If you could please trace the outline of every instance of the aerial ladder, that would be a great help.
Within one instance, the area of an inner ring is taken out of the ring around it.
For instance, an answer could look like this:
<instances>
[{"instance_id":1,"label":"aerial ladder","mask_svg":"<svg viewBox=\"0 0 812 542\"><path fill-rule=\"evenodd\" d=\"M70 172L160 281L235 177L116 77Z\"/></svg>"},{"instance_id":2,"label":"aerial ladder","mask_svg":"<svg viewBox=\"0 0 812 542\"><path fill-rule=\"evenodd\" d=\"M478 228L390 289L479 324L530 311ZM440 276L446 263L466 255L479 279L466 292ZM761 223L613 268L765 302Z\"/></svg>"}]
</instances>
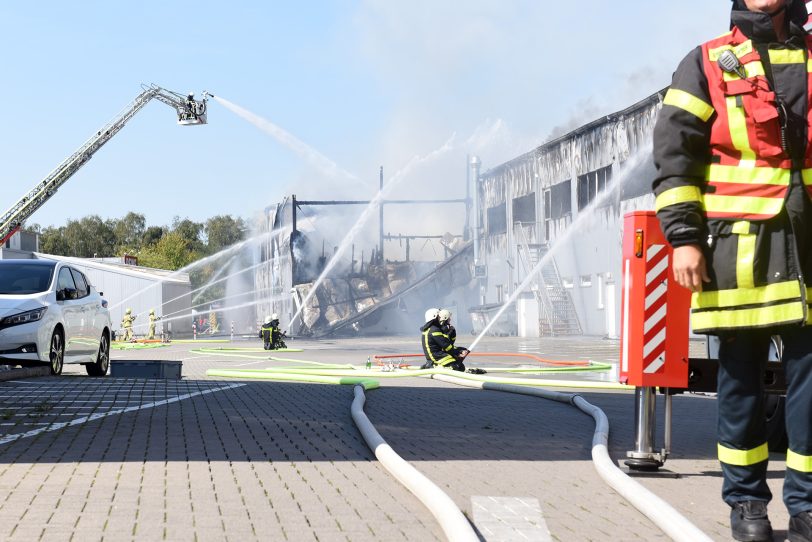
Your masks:
<instances>
[{"instance_id":1,"label":"aerial ladder","mask_svg":"<svg viewBox=\"0 0 812 542\"><path fill-rule=\"evenodd\" d=\"M142 86L142 92L111 121L100 129L77 150L59 165L32 189L0 216L0 245L4 244L21 227L25 220L41 207L64 184L109 141L146 105L154 99L164 103L175 109L179 125L201 125L207 123L207 101L212 95L204 91L201 100L196 100L193 93L183 95L152 84Z\"/></svg>"}]
</instances>

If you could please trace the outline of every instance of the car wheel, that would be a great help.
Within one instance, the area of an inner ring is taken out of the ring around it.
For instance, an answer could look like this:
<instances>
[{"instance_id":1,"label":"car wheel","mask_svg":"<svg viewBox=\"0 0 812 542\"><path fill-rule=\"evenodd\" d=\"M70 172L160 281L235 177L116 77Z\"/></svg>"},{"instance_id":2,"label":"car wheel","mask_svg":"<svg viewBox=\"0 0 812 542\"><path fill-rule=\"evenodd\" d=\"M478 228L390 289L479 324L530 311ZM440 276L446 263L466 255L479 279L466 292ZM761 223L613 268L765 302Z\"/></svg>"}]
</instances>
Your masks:
<instances>
[{"instance_id":1,"label":"car wheel","mask_svg":"<svg viewBox=\"0 0 812 542\"><path fill-rule=\"evenodd\" d=\"M62 334L59 330L55 330L53 333L50 345L49 356L50 373L53 375L59 375L62 373L64 362L64 357L65 347Z\"/></svg>"},{"instance_id":2,"label":"car wheel","mask_svg":"<svg viewBox=\"0 0 812 542\"><path fill-rule=\"evenodd\" d=\"M105 376L107 373L109 368L110 344L107 335L103 333L101 338L96 360L94 363L87 364L85 365L88 375L93 376Z\"/></svg>"}]
</instances>

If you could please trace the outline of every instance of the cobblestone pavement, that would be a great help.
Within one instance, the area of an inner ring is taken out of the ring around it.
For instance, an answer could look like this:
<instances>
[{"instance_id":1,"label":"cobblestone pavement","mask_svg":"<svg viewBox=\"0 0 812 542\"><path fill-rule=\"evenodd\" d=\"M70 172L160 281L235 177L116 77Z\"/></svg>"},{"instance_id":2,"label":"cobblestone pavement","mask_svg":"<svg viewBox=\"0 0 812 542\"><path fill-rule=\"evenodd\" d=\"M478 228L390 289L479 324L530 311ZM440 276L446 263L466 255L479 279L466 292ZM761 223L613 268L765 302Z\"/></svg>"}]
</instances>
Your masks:
<instances>
[{"instance_id":1,"label":"cobblestone pavement","mask_svg":"<svg viewBox=\"0 0 812 542\"><path fill-rule=\"evenodd\" d=\"M258 342L236 341L232 344L179 344L148 350L114 351L113 359L183 359L183 381L86 377L81 366L69 366L64 377L29 378L0 384L0 540L431 540L444 538L432 515L376 462L350 418L352 387L206 378L206 368L259 368L291 364L264 359L264 353L241 354L215 348L258 346ZM504 511L520 501L527 517L542 516L546 529L525 530L539 540L665 540L666 536L603 483L590 462L593 420L570 406L532 397L462 388L432 380L407 378L382 381L382 388L367 393L366 413L393 449L447 492L489 540L504 540L483 502ZM638 479L692 520L715 540L728 540L727 508L719 498L721 479L715 456L715 401L711 396L675 396L673 454L665 467L681 476ZM284 358L362 365L371 354L414 352L413 338L291 341L290 346L305 348L303 353L284 353ZM594 338L540 340L493 338L484 340L479 351L535 352L553 359L588 359L615 362L618 343ZM610 419L610 454L619 460L633 444L633 400L628 393L580 391L587 400L602 408ZM779 498L770 505L777 540L783 540L787 519ZM783 458L776 455L770 466L770 488L780 497ZM477 358L475 366L512 362ZM592 373L577 378L608 379L609 375Z\"/></svg>"}]
</instances>

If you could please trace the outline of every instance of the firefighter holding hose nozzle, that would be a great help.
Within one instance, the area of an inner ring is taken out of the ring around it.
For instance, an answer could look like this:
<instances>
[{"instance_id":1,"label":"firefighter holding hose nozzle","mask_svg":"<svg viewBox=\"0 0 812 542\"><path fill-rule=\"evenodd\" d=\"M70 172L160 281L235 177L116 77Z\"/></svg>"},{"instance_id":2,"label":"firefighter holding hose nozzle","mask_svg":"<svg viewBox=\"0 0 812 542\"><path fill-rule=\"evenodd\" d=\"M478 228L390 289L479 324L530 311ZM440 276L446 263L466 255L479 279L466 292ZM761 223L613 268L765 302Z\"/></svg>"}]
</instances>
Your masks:
<instances>
[{"instance_id":1,"label":"firefighter holding hose nozzle","mask_svg":"<svg viewBox=\"0 0 812 542\"><path fill-rule=\"evenodd\" d=\"M791 542L812 541L812 329L808 297L812 287L812 209L807 174L812 168L812 154L808 137L812 132L812 99L808 63L812 58L812 40L804 28L808 15L804 0L733 0L731 31L692 50L676 69L654 130L653 151L657 174L653 182L656 211L662 230L673 249L672 265L675 281L692 292L691 325L694 332L719 336L717 452L723 474L722 499L731 507L730 524L733 538L740 541L766 541L774 539L766 507L772 496L766 481L769 456L766 428L764 373L772 334L781 336L784 346L782 361L787 384L786 427L789 441L782 498L790 516L787 535Z\"/></svg>"},{"instance_id":2,"label":"firefighter holding hose nozzle","mask_svg":"<svg viewBox=\"0 0 812 542\"><path fill-rule=\"evenodd\" d=\"M420 328L422 335L422 347L427 361L420 369L429 369L438 366L463 372L466 370L463 361L470 351L464 348L456 347L448 332L452 332L455 340L456 332L450 324L451 312L447 310L430 309L425 313L426 323Z\"/></svg>"}]
</instances>

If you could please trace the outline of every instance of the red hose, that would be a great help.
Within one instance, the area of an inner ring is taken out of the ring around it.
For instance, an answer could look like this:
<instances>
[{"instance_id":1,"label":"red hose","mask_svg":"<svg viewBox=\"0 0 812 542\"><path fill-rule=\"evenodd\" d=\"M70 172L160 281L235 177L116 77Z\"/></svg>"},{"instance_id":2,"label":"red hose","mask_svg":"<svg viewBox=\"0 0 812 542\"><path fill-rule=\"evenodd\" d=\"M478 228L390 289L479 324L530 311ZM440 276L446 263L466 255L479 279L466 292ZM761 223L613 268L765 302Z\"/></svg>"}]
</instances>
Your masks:
<instances>
[{"instance_id":1,"label":"red hose","mask_svg":"<svg viewBox=\"0 0 812 542\"><path fill-rule=\"evenodd\" d=\"M581 360L551 360L539 357L533 354L525 353L480 352L470 352L467 357L475 356L480 357L515 357L528 358L539 363L556 366L588 366L590 362ZM377 354L372 357L382 365L384 359L415 357L423 358L424 354L393 354L383 355Z\"/></svg>"}]
</instances>

